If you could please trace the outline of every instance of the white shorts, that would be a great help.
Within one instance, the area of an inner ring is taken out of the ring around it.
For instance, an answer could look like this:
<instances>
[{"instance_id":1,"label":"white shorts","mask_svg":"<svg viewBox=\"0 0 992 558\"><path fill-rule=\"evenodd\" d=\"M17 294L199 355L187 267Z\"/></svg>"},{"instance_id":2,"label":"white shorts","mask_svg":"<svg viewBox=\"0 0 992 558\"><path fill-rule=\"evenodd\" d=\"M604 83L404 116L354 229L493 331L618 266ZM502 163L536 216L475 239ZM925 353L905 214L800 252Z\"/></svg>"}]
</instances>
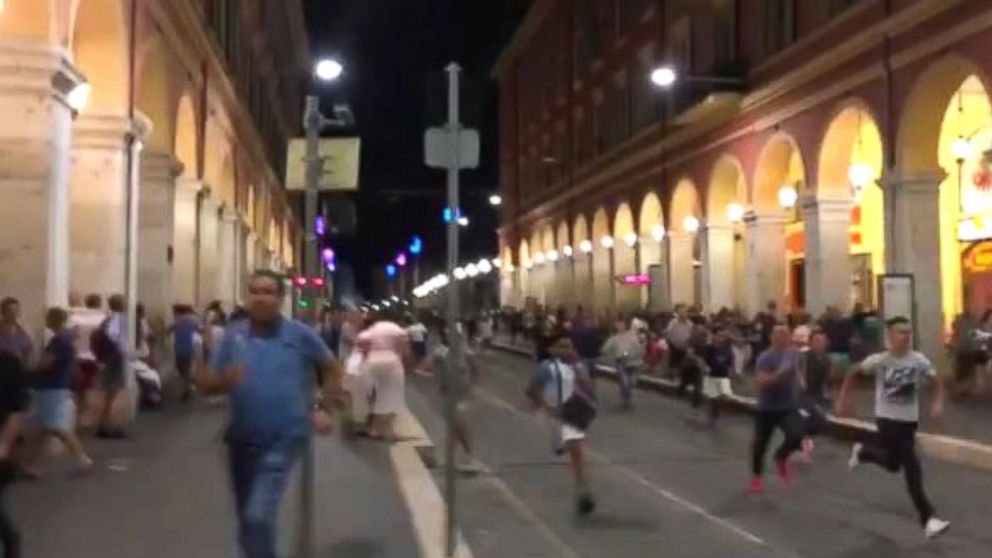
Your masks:
<instances>
[{"instance_id":1,"label":"white shorts","mask_svg":"<svg viewBox=\"0 0 992 558\"><path fill-rule=\"evenodd\" d=\"M560 427L558 430L558 434L556 446L560 447L564 446L568 442L585 440L586 432L568 424L561 423Z\"/></svg>"},{"instance_id":2,"label":"white shorts","mask_svg":"<svg viewBox=\"0 0 992 558\"><path fill-rule=\"evenodd\" d=\"M363 372L371 382L374 387L375 391L372 413L378 415L399 414L406 408L405 401L405 378L403 365L398 356L393 351L372 351L365 362Z\"/></svg>"},{"instance_id":3,"label":"white shorts","mask_svg":"<svg viewBox=\"0 0 992 558\"><path fill-rule=\"evenodd\" d=\"M728 378L716 378L706 377L704 380L704 386L703 393L708 398L715 398L733 395L730 379Z\"/></svg>"}]
</instances>

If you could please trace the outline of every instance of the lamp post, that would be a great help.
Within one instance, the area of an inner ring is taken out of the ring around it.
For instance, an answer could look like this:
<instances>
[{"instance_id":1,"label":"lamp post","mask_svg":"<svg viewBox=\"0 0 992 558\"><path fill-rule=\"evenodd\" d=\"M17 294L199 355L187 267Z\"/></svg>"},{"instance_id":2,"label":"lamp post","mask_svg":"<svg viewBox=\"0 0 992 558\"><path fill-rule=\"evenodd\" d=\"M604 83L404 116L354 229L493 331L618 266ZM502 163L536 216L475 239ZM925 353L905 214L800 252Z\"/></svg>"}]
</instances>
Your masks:
<instances>
[{"instance_id":1,"label":"lamp post","mask_svg":"<svg viewBox=\"0 0 992 558\"><path fill-rule=\"evenodd\" d=\"M316 231L319 185L323 164L319 151L320 134L323 129L330 127L344 127L348 124L344 118L327 119L320 111L319 98L315 95L308 95L305 101L304 128L306 133L305 222L304 274L308 277L315 277L318 272L319 245ZM307 438L304 450L303 468L301 476L301 519L299 529L298 549L300 558L314 558L313 518L314 508L314 479L315 461L311 434ZM313 74L322 82L334 82L344 73L341 63L332 59L324 59L317 63ZM316 287L310 285L303 294L311 310L310 320L314 319ZM310 394L310 399L314 399L313 382L306 376L306 393Z\"/></svg>"}]
</instances>

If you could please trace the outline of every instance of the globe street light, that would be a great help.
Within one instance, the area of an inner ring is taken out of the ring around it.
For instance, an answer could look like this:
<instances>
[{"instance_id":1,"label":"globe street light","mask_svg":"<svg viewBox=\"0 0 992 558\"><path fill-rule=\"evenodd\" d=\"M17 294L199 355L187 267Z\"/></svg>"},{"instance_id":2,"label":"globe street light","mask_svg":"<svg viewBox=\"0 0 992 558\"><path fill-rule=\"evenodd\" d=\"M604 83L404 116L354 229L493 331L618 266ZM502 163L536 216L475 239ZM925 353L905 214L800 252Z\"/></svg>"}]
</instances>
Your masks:
<instances>
[{"instance_id":1,"label":"globe street light","mask_svg":"<svg viewBox=\"0 0 992 558\"><path fill-rule=\"evenodd\" d=\"M70 108L78 113L84 109L88 103L92 88L89 82L85 81L82 81L75 86L66 96L66 101Z\"/></svg>"},{"instance_id":2,"label":"globe street light","mask_svg":"<svg viewBox=\"0 0 992 558\"><path fill-rule=\"evenodd\" d=\"M664 239L665 233L665 228L662 224L657 224L652 227L651 234L652 238L656 241L660 242Z\"/></svg>"},{"instance_id":3,"label":"globe street light","mask_svg":"<svg viewBox=\"0 0 992 558\"><path fill-rule=\"evenodd\" d=\"M685 231L690 233L694 233L698 231L700 227L700 223L699 219L694 216L690 215L684 218L683 227Z\"/></svg>"},{"instance_id":4,"label":"globe street light","mask_svg":"<svg viewBox=\"0 0 992 558\"><path fill-rule=\"evenodd\" d=\"M580 250L584 253L591 253L593 249L592 242L588 240L584 240L580 242Z\"/></svg>"},{"instance_id":5,"label":"globe street light","mask_svg":"<svg viewBox=\"0 0 992 558\"><path fill-rule=\"evenodd\" d=\"M790 185L785 185L778 192L778 200L781 206L786 209L790 209L794 208L798 200L798 193L796 189Z\"/></svg>"},{"instance_id":6,"label":"globe street light","mask_svg":"<svg viewBox=\"0 0 992 558\"><path fill-rule=\"evenodd\" d=\"M650 78L653 83L659 87L666 88L673 86L677 80L678 76L674 68L670 66L660 66L652 71Z\"/></svg>"},{"instance_id":7,"label":"globe street light","mask_svg":"<svg viewBox=\"0 0 992 558\"><path fill-rule=\"evenodd\" d=\"M502 199L500 195L498 194L493 194L489 196L489 202L491 206L500 206L502 203Z\"/></svg>"},{"instance_id":8,"label":"globe street light","mask_svg":"<svg viewBox=\"0 0 992 558\"><path fill-rule=\"evenodd\" d=\"M567 245L563 247L562 251L563 255L567 258L571 258L573 255L573 250L572 246L568 245Z\"/></svg>"},{"instance_id":9,"label":"globe street light","mask_svg":"<svg viewBox=\"0 0 992 558\"><path fill-rule=\"evenodd\" d=\"M334 59L322 59L315 65L315 74L321 81L328 82L336 81L342 74L344 69L341 63Z\"/></svg>"},{"instance_id":10,"label":"globe street light","mask_svg":"<svg viewBox=\"0 0 992 558\"><path fill-rule=\"evenodd\" d=\"M728 220L732 223L738 223L742 221L745 213L744 207L738 203L730 203L727 207L727 214Z\"/></svg>"}]
</instances>

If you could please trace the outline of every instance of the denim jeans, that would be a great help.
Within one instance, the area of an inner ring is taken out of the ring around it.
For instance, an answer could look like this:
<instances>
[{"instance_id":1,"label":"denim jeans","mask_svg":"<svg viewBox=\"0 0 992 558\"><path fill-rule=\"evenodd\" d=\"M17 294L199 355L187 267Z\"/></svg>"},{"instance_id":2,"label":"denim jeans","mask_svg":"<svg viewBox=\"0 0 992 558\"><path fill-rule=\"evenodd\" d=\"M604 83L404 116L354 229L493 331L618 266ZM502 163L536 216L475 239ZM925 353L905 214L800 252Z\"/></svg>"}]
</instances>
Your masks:
<instances>
[{"instance_id":1,"label":"denim jeans","mask_svg":"<svg viewBox=\"0 0 992 558\"><path fill-rule=\"evenodd\" d=\"M263 441L244 439L228 439L230 467L238 514L239 532L239 543L245 558L276 558L276 523L280 502L290 474L303 446L303 440L298 437L285 437Z\"/></svg>"}]
</instances>

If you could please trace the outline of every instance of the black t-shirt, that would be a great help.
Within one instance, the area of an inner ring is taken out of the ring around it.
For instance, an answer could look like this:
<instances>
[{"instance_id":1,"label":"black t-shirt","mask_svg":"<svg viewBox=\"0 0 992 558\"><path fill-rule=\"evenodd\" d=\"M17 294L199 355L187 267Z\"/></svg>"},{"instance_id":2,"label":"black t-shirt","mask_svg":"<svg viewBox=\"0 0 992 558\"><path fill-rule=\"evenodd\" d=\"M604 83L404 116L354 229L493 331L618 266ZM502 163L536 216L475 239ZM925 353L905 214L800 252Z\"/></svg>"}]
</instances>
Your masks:
<instances>
[{"instance_id":1,"label":"black t-shirt","mask_svg":"<svg viewBox=\"0 0 992 558\"><path fill-rule=\"evenodd\" d=\"M22 364L18 358L4 352L0 352L0 428L4 428L11 414L23 412L27 409L29 402L29 397L24 369Z\"/></svg>"},{"instance_id":2,"label":"black t-shirt","mask_svg":"<svg viewBox=\"0 0 992 558\"><path fill-rule=\"evenodd\" d=\"M829 354L825 353L817 353L811 351L804 353L805 378L806 386L805 392L808 397L819 400L825 398L827 394L827 381L828 383L832 364Z\"/></svg>"},{"instance_id":3,"label":"black t-shirt","mask_svg":"<svg viewBox=\"0 0 992 558\"><path fill-rule=\"evenodd\" d=\"M715 378L728 378L734 365L734 357L732 349L729 345L720 346L712 345L706 345L701 351L701 356L709 368L709 376Z\"/></svg>"}]
</instances>

